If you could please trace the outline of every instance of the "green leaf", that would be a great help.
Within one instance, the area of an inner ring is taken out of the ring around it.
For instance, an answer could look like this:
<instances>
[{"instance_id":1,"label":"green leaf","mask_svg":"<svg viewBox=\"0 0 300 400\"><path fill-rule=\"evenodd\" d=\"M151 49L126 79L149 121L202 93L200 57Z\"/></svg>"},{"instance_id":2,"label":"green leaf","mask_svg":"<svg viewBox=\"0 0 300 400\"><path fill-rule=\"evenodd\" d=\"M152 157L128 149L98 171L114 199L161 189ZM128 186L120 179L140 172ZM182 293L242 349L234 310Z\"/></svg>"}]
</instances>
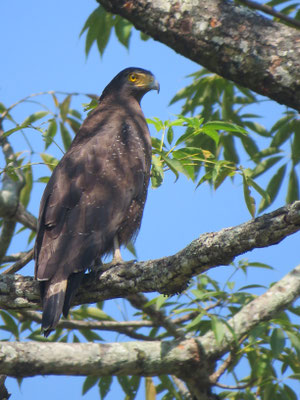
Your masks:
<instances>
[{"instance_id":1,"label":"green leaf","mask_svg":"<svg viewBox=\"0 0 300 400\"><path fill-rule=\"evenodd\" d=\"M33 180L32 169L31 165L26 165L23 170L24 175L25 179L25 185L22 190L20 196L20 200L24 207L26 208L29 202L32 188L33 184Z\"/></svg>"},{"instance_id":2,"label":"green leaf","mask_svg":"<svg viewBox=\"0 0 300 400\"><path fill-rule=\"evenodd\" d=\"M270 201L270 197L267 191L266 191L259 186L254 180L249 177L247 177L247 181L248 185L251 185L264 199L268 202Z\"/></svg>"},{"instance_id":3,"label":"green leaf","mask_svg":"<svg viewBox=\"0 0 300 400\"><path fill-rule=\"evenodd\" d=\"M44 136L45 144L45 150L50 146L53 141L53 139L57 131L57 124L55 119L51 119L47 130Z\"/></svg>"},{"instance_id":4,"label":"green leaf","mask_svg":"<svg viewBox=\"0 0 300 400\"><path fill-rule=\"evenodd\" d=\"M244 128L232 123L221 121L212 121L206 123L205 126L210 126L212 129L225 131L230 132L238 132L244 135L248 135L248 133Z\"/></svg>"},{"instance_id":5,"label":"green leaf","mask_svg":"<svg viewBox=\"0 0 300 400\"><path fill-rule=\"evenodd\" d=\"M283 350L285 346L285 338L282 330L277 328L274 328L270 338L270 344L273 355L277 358L281 353Z\"/></svg>"},{"instance_id":6,"label":"green leaf","mask_svg":"<svg viewBox=\"0 0 300 400\"><path fill-rule=\"evenodd\" d=\"M297 353L298 358L300 358L300 341L299 337L295 334L291 332L287 331L286 332L288 337L291 342L292 345Z\"/></svg>"},{"instance_id":7,"label":"green leaf","mask_svg":"<svg viewBox=\"0 0 300 400\"><path fill-rule=\"evenodd\" d=\"M105 398L108 393L110 389L110 388L113 378L112 376L103 376L105 377L101 377L98 384L99 388L100 395L102 400Z\"/></svg>"},{"instance_id":8,"label":"green leaf","mask_svg":"<svg viewBox=\"0 0 300 400\"><path fill-rule=\"evenodd\" d=\"M218 344L221 344L225 334L225 327L221 320L214 316L211 317L212 330L214 334L216 340Z\"/></svg>"},{"instance_id":9,"label":"green leaf","mask_svg":"<svg viewBox=\"0 0 300 400\"><path fill-rule=\"evenodd\" d=\"M164 304L167 300L167 297L166 296L161 294L162 295L159 295L156 299L156 304L155 302L156 308L158 311Z\"/></svg>"},{"instance_id":10,"label":"green leaf","mask_svg":"<svg viewBox=\"0 0 300 400\"><path fill-rule=\"evenodd\" d=\"M119 16L116 16L115 19L115 27L114 25L116 35L120 43L124 45L127 49L129 47L129 43L130 37L131 36L132 24L123 18Z\"/></svg>"},{"instance_id":11,"label":"green leaf","mask_svg":"<svg viewBox=\"0 0 300 400\"><path fill-rule=\"evenodd\" d=\"M51 171L53 171L57 164L58 164L59 160L55 158L55 157L45 153L41 153L40 155L45 164L48 166Z\"/></svg>"},{"instance_id":12,"label":"green leaf","mask_svg":"<svg viewBox=\"0 0 300 400\"><path fill-rule=\"evenodd\" d=\"M111 32L111 30L113 26L113 20L112 15L102 8L103 12L101 17L98 22L100 28L97 37L97 45L100 53L102 56L109 40Z\"/></svg>"},{"instance_id":13,"label":"green leaf","mask_svg":"<svg viewBox=\"0 0 300 400\"><path fill-rule=\"evenodd\" d=\"M171 126L169 126L167 133L167 140L169 144L171 144L173 140L174 136L174 134L173 127Z\"/></svg>"},{"instance_id":14,"label":"green leaf","mask_svg":"<svg viewBox=\"0 0 300 400\"><path fill-rule=\"evenodd\" d=\"M176 159L167 157L162 153L161 152L161 156L165 163L175 175L177 180L179 176L179 173L183 173L189 180L190 176L190 175L188 171L187 171L182 163Z\"/></svg>"},{"instance_id":15,"label":"green leaf","mask_svg":"<svg viewBox=\"0 0 300 400\"><path fill-rule=\"evenodd\" d=\"M267 202L266 198L262 199L262 200L259 207L259 212L261 212L271 205L275 199L279 191L281 184L282 184L286 169L286 165L282 165L271 179L268 185L266 190L269 195L270 200L268 201Z\"/></svg>"},{"instance_id":16,"label":"green leaf","mask_svg":"<svg viewBox=\"0 0 300 400\"><path fill-rule=\"evenodd\" d=\"M9 136L13 133L23 129L27 127L26 126L20 125L18 125L18 126L7 131L6 131L2 134L2 138L5 138Z\"/></svg>"},{"instance_id":17,"label":"green leaf","mask_svg":"<svg viewBox=\"0 0 300 400\"><path fill-rule=\"evenodd\" d=\"M249 261L248 266L257 268L261 268L266 269L273 270L274 268L264 263L258 262L250 262Z\"/></svg>"},{"instance_id":18,"label":"green leaf","mask_svg":"<svg viewBox=\"0 0 300 400\"><path fill-rule=\"evenodd\" d=\"M208 135L211 139L213 139L217 146L218 142L219 144L220 137L217 131L213 127L206 124L204 124L201 130L204 134Z\"/></svg>"},{"instance_id":19,"label":"green leaf","mask_svg":"<svg viewBox=\"0 0 300 400\"><path fill-rule=\"evenodd\" d=\"M140 36L141 40L146 41L150 39L150 36L149 36L143 32L141 30L140 32Z\"/></svg>"},{"instance_id":20,"label":"green leaf","mask_svg":"<svg viewBox=\"0 0 300 400\"><path fill-rule=\"evenodd\" d=\"M88 56L92 45L96 41L101 55L102 55L106 46L107 45L113 24L113 20L111 14L105 11L103 7L99 6L93 12L89 17L80 33L80 37L87 29L87 32L85 50L86 56Z\"/></svg>"},{"instance_id":21,"label":"green leaf","mask_svg":"<svg viewBox=\"0 0 300 400\"><path fill-rule=\"evenodd\" d=\"M286 140L288 140L291 135L294 131L294 127L290 117L284 117L284 118L278 121L278 123L281 122L283 123L278 126L280 126L278 130L274 136L272 141L270 145L272 147L278 147L282 145ZM272 129L273 129L275 125L274 125Z\"/></svg>"},{"instance_id":22,"label":"green leaf","mask_svg":"<svg viewBox=\"0 0 300 400\"><path fill-rule=\"evenodd\" d=\"M10 332L17 338L19 338L19 332L18 327L16 323L9 313L5 311L0 311L0 314L5 324L5 329ZM2 328L3 330L3 327Z\"/></svg>"},{"instance_id":23,"label":"green leaf","mask_svg":"<svg viewBox=\"0 0 300 400\"><path fill-rule=\"evenodd\" d=\"M33 123L49 114L49 112L47 111L40 111L31 115L25 119L22 123L23 124L18 125L14 128L11 129L3 133L2 136L4 138L9 136L13 133L26 128Z\"/></svg>"},{"instance_id":24,"label":"green leaf","mask_svg":"<svg viewBox=\"0 0 300 400\"><path fill-rule=\"evenodd\" d=\"M227 136L222 136L222 142L224 149L224 156L225 160L227 160L237 164L239 163L239 157L235 147L234 138L230 135L225 135Z\"/></svg>"},{"instance_id":25,"label":"green leaf","mask_svg":"<svg viewBox=\"0 0 300 400\"><path fill-rule=\"evenodd\" d=\"M71 99L71 95L68 95L59 106L60 110L60 115L62 119L63 123L65 121L69 111Z\"/></svg>"},{"instance_id":26,"label":"green leaf","mask_svg":"<svg viewBox=\"0 0 300 400\"><path fill-rule=\"evenodd\" d=\"M64 145L64 149L67 151L69 148L71 144L72 140L71 136L68 130L62 122L60 122L60 128L62 140Z\"/></svg>"},{"instance_id":27,"label":"green leaf","mask_svg":"<svg viewBox=\"0 0 300 400\"><path fill-rule=\"evenodd\" d=\"M281 395L284 394L286 396L287 400L299 400L298 396L296 394L291 387L285 384L284 383L282 390Z\"/></svg>"},{"instance_id":28,"label":"green leaf","mask_svg":"<svg viewBox=\"0 0 300 400\"><path fill-rule=\"evenodd\" d=\"M203 317L203 313L199 313L189 324L187 324L185 328L188 330L191 330L200 323Z\"/></svg>"},{"instance_id":29,"label":"green leaf","mask_svg":"<svg viewBox=\"0 0 300 400\"><path fill-rule=\"evenodd\" d=\"M267 131L263 126L256 122L250 121L245 121L244 124L250 129L261 136L266 137L270 137L270 132Z\"/></svg>"},{"instance_id":30,"label":"green leaf","mask_svg":"<svg viewBox=\"0 0 300 400\"><path fill-rule=\"evenodd\" d=\"M252 170L251 177L254 178L258 177L269 169L275 164L282 159L282 156L274 156L276 157L271 157L262 161L263 162L258 163L256 167Z\"/></svg>"},{"instance_id":31,"label":"green leaf","mask_svg":"<svg viewBox=\"0 0 300 400\"><path fill-rule=\"evenodd\" d=\"M82 395L86 394L93 386L95 386L99 379L99 377L95 376L87 376L83 384L82 391Z\"/></svg>"},{"instance_id":32,"label":"green leaf","mask_svg":"<svg viewBox=\"0 0 300 400\"><path fill-rule=\"evenodd\" d=\"M81 123L76 120L73 118L68 117L66 120L67 124L68 123L75 134L76 135L79 130L81 126Z\"/></svg>"},{"instance_id":33,"label":"green leaf","mask_svg":"<svg viewBox=\"0 0 300 400\"><path fill-rule=\"evenodd\" d=\"M155 128L157 132L160 132L163 128L164 130L164 122L158 118L156 117L155 117L151 119L147 118L146 120L148 124L150 124L154 125Z\"/></svg>"},{"instance_id":34,"label":"green leaf","mask_svg":"<svg viewBox=\"0 0 300 400\"><path fill-rule=\"evenodd\" d=\"M103 338L95 332L93 330L89 329L79 329L79 332L83 335L86 340L90 342L99 341L103 341Z\"/></svg>"},{"instance_id":35,"label":"green leaf","mask_svg":"<svg viewBox=\"0 0 300 400\"><path fill-rule=\"evenodd\" d=\"M101 321L104 320L112 320L112 318L102 310L98 308L92 307L88 307L86 310L86 317L96 319Z\"/></svg>"},{"instance_id":36,"label":"green leaf","mask_svg":"<svg viewBox=\"0 0 300 400\"><path fill-rule=\"evenodd\" d=\"M291 157L294 165L298 164L300 160L300 131L298 128L298 131L295 131L293 141L291 147L292 153Z\"/></svg>"},{"instance_id":37,"label":"green leaf","mask_svg":"<svg viewBox=\"0 0 300 400\"><path fill-rule=\"evenodd\" d=\"M42 183L46 183L46 185L49 181L50 177L48 176L43 176L45 177L41 177L37 179L37 182Z\"/></svg>"},{"instance_id":38,"label":"green leaf","mask_svg":"<svg viewBox=\"0 0 300 400\"><path fill-rule=\"evenodd\" d=\"M164 174L163 170L162 163L158 157L154 155L152 155L152 161L151 176L151 180L152 188L158 188L162 183L164 178Z\"/></svg>"},{"instance_id":39,"label":"green leaf","mask_svg":"<svg viewBox=\"0 0 300 400\"><path fill-rule=\"evenodd\" d=\"M294 167L292 167L292 168L289 175L288 189L287 191L286 202L289 203L290 203L299 199L299 181L297 176L296 171Z\"/></svg>"},{"instance_id":40,"label":"green leaf","mask_svg":"<svg viewBox=\"0 0 300 400\"><path fill-rule=\"evenodd\" d=\"M253 158L259 153L259 149L254 140L248 135L249 136L243 136L241 139L243 146L248 155L252 158Z\"/></svg>"},{"instance_id":41,"label":"green leaf","mask_svg":"<svg viewBox=\"0 0 300 400\"><path fill-rule=\"evenodd\" d=\"M256 210L255 199L251 196L251 192L248 184L247 179L244 173L243 174L243 187L244 197L246 204L247 207L252 217L254 218Z\"/></svg>"},{"instance_id":42,"label":"green leaf","mask_svg":"<svg viewBox=\"0 0 300 400\"><path fill-rule=\"evenodd\" d=\"M122 388L125 394L131 398L132 394L132 389L130 384L130 380L128 376L117 376L118 381Z\"/></svg>"},{"instance_id":43,"label":"green leaf","mask_svg":"<svg viewBox=\"0 0 300 400\"><path fill-rule=\"evenodd\" d=\"M21 125L25 127L42 118L49 114L49 112L47 111L40 111L33 114L32 114L25 119Z\"/></svg>"},{"instance_id":44,"label":"green leaf","mask_svg":"<svg viewBox=\"0 0 300 400\"><path fill-rule=\"evenodd\" d=\"M133 242L131 241L129 241L126 245L127 250L136 258L137 258L137 254L136 249Z\"/></svg>"},{"instance_id":45,"label":"green leaf","mask_svg":"<svg viewBox=\"0 0 300 400\"><path fill-rule=\"evenodd\" d=\"M28 238L27 243L28 244L30 244L31 243L34 238L35 240L36 234L36 232L35 231L31 231L31 232Z\"/></svg>"},{"instance_id":46,"label":"green leaf","mask_svg":"<svg viewBox=\"0 0 300 400\"><path fill-rule=\"evenodd\" d=\"M232 162L224 161L217 161L212 171L212 179L215 191L221 184L222 184L226 177L231 176L233 176L236 172L234 166Z\"/></svg>"}]
</instances>

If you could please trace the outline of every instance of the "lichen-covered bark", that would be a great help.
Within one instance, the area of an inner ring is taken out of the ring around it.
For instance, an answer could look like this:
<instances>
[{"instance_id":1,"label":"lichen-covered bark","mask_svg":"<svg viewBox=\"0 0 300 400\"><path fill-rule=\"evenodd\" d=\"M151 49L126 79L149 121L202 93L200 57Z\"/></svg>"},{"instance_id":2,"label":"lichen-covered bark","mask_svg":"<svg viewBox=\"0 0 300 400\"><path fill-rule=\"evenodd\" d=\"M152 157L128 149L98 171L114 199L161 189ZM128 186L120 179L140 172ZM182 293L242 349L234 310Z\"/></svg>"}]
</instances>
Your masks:
<instances>
[{"instance_id":1,"label":"lichen-covered bark","mask_svg":"<svg viewBox=\"0 0 300 400\"><path fill-rule=\"evenodd\" d=\"M194 340L188 340L180 343L173 342L133 342L108 344L92 343L46 343L30 342L22 343L0 342L0 372L5 371L5 375L20 377L51 374L60 375L98 375L102 376L113 375L159 375L169 373L179 374L183 364L191 366L197 362L199 366L199 356L195 360L194 355L198 353L198 347Z\"/></svg>"},{"instance_id":2,"label":"lichen-covered bark","mask_svg":"<svg viewBox=\"0 0 300 400\"><path fill-rule=\"evenodd\" d=\"M292 204L235 227L227 228L218 232L204 234L175 255L159 259L142 262L117 265L103 272L97 280L94 275L87 275L75 299L75 304L92 303L119 297L125 297L140 292L158 292L168 294L172 294L185 288L191 278L213 267L229 264L236 256L256 248L269 246L278 243L286 237L300 230L300 200ZM0 280L0 308L9 309L40 308L40 301L38 283L31 278L18 275L1 275Z\"/></svg>"},{"instance_id":3,"label":"lichen-covered bark","mask_svg":"<svg viewBox=\"0 0 300 400\"><path fill-rule=\"evenodd\" d=\"M244 6L225 0L128 0L97 0L109 11L120 15L132 22L136 28L165 44L184 56L204 66L214 72L254 91L295 109L300 111L300 35L299 31L277 22L268 19Z\"/></svg>"},{"instance_id":4,"label":"lichen-covered bark","mask_svg":"<svg viewBox=\"0 0 300 400\"><path fill-rule=\"evenodd\" d=\"M208 375L213 368L215 361L231 348L242 337L260 322L271 319L274 315L291 304L300 294L300 265L261 296L252 301L227 322L234 332L235 336L228 330L222 343L217 343L214 335L211 331L202 337L189 339L166 341L115 343L111 344L89 343L52 343L30 342L23 343L17 342L0 342L0 374L21 377L52 374L59 375L95 375L99 376L116 375L150 375L173 374L188 382L197 377L198 386L202 388L209 387Z\"/></svg>"}]
</instances>

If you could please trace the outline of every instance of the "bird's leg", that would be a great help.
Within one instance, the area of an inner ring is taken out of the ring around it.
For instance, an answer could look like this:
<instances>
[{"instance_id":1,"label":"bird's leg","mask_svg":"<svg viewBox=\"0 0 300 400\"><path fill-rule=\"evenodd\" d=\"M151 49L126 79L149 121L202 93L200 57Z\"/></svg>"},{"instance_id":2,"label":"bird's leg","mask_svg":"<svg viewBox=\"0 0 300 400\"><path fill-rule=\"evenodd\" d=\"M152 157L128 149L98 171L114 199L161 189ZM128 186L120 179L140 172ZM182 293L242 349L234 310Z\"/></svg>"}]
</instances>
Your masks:
<instances>
[{"instance_id":1,"label":"bird's leg","mask_svg":"<svg viewBox=\"0 0 300 400\"><path fill-rule=\"evenodd\" d=\"M103 271L105 271L114 266L120 264L127 264L131 265L137 261L135 260L129 261L125 261L123 260L121 255L119 241L117 235L114 238L113 243L113 247L114 249L113 254L113 258L111 262L107 264L102 264L101 269Z\"/></svg>"},{"instance_id":2,"label":"bird's leg","mask_svg":"<svg viewBox=\"0 0 300 400\"><path fill-rule=\"evenodd\" d=\"M123 260L121 255L119 241L117 235L114 237L113 244L114 249L113 258L111 264L115 264L124 263L124 260Z\"/></svg>"}]
</instances>

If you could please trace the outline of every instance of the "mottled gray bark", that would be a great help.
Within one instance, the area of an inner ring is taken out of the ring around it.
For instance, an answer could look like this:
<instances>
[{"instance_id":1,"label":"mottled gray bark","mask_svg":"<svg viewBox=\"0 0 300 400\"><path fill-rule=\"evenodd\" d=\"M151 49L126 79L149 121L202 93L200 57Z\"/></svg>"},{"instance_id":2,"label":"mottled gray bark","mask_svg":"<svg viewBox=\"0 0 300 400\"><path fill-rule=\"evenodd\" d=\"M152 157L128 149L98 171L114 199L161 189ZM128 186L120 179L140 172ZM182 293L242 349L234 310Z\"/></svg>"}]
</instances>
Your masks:
<instances>
[{"instance_id":1,"label":"mottled gray bark","mask_svg":"<svg viewBox=\"0 0 300 400\"><path fill-rule=\"evenodd\" d=\"M95 375L99 376L116 375L150 375L173 374L188 382L192 380L193 375L197 376L198 386L202 388L210 386L209 375L213 370L215 361L235 345L236 339L240 339L259 323L270 319L284 308L290 305L300 294L300 265L261 296L252 301L233 317L228 323L235 333L235 338L228 329L222 343L218 345L213 333L209 332L202 337L182 340L164 341L115 343L111 344L89 343L50 343L30 342L22 343L0 342L0 374L21 377L52 374L59 375Z\"/></svg>"},{"instance_id":2,"label":"mottled gray bark","mask_svg":"<svg viewBox=\"0 0 300 400\"><path fill-rule=\"evenodd\" d=\"M204 234L175 255L145 262L129 263L114 266L104 271L97 280L94 274L86 276L82 285L75 299L74 304L93 303L108 299L128 296L140 292L158 292L166 294L173 294L184 289L191 278L211 268L222 265L227 265L237 256L255 248L266 247L278 243L286 237L300 230L300 200L292 204L235 227L227 228L218 232ZM9 309L34 308L40 308L40 300L38 282L34 281L32 277L25 277L18 275L1 275L0 280L0 308Z\"/></svg>"},{"instance_id":3,"label":"mottled gray bark","mask_svg":"<svg viewBox=\"0 0 300 400\"><path fill-rule=\"evenodd\" d=\"M300 111L300 31L264 17L257 12L227 0L127 0L96 0L110 12L118 14L127 19L138 29L170 47L179 53L229 80L295 109Z\"/></svg>"}]
</instances>

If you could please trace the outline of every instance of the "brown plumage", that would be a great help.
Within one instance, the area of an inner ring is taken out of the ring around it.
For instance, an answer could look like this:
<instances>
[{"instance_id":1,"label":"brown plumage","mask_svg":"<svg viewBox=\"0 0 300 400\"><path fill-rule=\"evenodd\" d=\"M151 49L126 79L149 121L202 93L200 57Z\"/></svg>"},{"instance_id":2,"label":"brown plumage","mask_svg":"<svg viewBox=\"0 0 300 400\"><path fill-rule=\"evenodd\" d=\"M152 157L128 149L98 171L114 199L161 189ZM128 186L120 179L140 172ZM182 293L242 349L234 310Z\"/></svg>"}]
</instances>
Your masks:
<instances>
[{"instance_id":1,"label":"brown plumage","mask_svg":"<svg viewBox=\"0 0 300 400\"><path fill-rule=\"evenodd\" d=\"M147 124L139 103L144 94L153 89L159 90L159 85L151 72L138 68L127 68L118 74L103 91L98 105L85 120L73 141L69 149L53 172L44 192L40 206L38 230L35 247L35 278L40 281L43 304L42 329L46 337L56 326L62 313L67 315L75 292L79 285L86 269L92 266L95 260L115 250L115 258L120 258L119 244L126 244L137 232L140 226L149 182L151 159L151 140Z\"/></svg>"}]
</instances>

